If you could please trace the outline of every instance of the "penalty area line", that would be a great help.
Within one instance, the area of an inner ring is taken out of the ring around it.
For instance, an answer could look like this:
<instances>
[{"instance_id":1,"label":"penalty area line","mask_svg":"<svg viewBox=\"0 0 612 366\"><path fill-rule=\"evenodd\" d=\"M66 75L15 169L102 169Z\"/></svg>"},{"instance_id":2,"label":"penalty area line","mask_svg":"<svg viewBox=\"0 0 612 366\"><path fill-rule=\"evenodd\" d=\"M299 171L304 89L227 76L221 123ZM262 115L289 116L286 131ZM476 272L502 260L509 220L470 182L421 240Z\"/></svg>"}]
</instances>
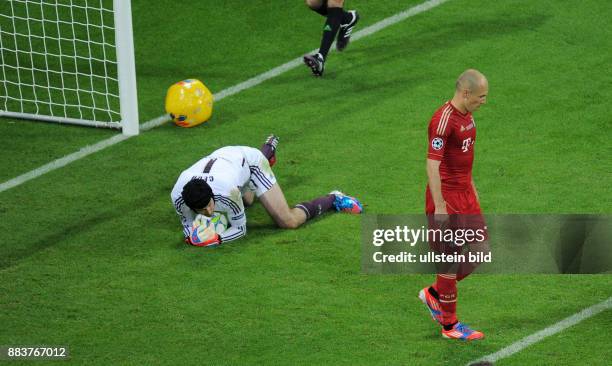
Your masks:
<instances>
[{"instance_id":1,"label":"penalty area line","mask_svg":"<svg viewBox=\"0 0 612 366\"><path fill-rule=\"evenodd\" d=\"M604 311L612 308L612 296L606 300L585 309L562 320L554 324L531 335L527 336L516 342L494 353L485 356L479 359L472 361L467 364L468 366L475 363L484 362L494 363L501 359L509 357L534 344L548 337L558 333L564 330L598 314Z\"/></svg>"},{"instance_id":2,"label":"penalty area line","mask_svg":"<svg viewBox=\"0 0 612 366\"><path fill-rule=\"evenodd\" d=\"M126 140L134 136L117 135L99 142L95 144L86 146L77 151L0 184L0 193L43 175L47 173L65 166L73 162ZM384 19L353 34L352 41L366 37L399 22L434 8L451 0L429 0L396 14ZM227 88L214 95L214 101L217 102L225 98L260 84L265 81L280 75L302 64L302 56L292 60L238 84ZM159 126L171 120L167 115L162 115L140 125L140 131L146 131ZM317 50L313 50L308 53L313 53Z\"/></svg>"}]
</instances>

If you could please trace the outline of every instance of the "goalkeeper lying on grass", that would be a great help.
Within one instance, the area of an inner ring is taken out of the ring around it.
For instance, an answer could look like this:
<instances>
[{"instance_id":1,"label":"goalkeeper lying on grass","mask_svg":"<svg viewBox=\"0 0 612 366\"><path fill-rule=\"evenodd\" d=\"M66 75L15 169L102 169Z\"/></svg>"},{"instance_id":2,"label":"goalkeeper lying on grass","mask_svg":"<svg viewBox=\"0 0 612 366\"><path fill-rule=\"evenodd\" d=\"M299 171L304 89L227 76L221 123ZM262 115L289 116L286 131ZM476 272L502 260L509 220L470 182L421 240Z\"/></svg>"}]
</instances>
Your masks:
<instances>
[{"instance_id":1,"label":"goalkeeper lying on grass","mask_svg":"<svg viewBox=\"0 0 612 366\"><path fill-rule=\"evenodd\" d=\"M196 246L214 246L240 238L247 234L245 207L252 204L256 196L279 227L293 229L333 208L340 211L358 214L362 212L362 205L358 200L337 191L310 201L301 203L292 208L289 207L271 168L276 161L275 156L278 138L271 134L259 150L244 146L231 146L220 148L197 162L181 173L171 193L171 198L177 213L180 217L186 242ZM210 220L202 220L200 214L211 218L214 211L223 214L228 218L229 226L225 231L217 233L209 228Z\"/></svg>"}]
</instances>

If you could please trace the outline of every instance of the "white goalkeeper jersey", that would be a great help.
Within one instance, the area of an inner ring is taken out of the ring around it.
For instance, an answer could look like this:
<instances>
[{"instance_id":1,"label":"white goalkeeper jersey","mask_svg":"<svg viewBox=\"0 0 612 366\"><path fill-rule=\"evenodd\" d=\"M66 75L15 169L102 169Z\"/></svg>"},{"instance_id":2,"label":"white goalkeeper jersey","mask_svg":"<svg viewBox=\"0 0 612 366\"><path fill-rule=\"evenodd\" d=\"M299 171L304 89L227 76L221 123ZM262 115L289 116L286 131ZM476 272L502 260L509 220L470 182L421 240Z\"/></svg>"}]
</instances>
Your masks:
<instances>
[{"instance_id":1,"label":"white goalkeeper jersey","mask_svg":"<svg viewBox=\"0 0 612 366\"><path fill-rule=\"evenodd\" d=\"M245 190L253 190L258 197L269 190L276 181L267 160L259 150L244 146L228 146L217 150L197 162L181 173L171 192L171 199L182 223L184 236L189 238L191 225L197 214L185 204L181 195L184 185L194 178L204 179L212 189L215 203L215 211L227 215L229 226L227 230L219 234L222 242L232 241L246 235L246 217L242 195Z\"/></svg>"}]
</instances>

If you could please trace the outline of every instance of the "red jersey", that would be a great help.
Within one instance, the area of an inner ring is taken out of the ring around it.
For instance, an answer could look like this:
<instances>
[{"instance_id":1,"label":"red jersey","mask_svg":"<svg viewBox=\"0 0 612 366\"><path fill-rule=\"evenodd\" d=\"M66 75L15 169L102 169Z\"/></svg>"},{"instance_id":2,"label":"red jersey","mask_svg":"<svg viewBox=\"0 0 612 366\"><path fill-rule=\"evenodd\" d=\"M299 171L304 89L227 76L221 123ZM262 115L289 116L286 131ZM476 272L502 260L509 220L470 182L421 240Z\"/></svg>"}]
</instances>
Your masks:
<instances>
[{"instance_id":1,"label":"red jersey","mask_svg":"<svg viewBox=\"0 0 612 366\"><path fill-rule=\"evenodd\" d=\"M474 145L476 137L476 125L470 112L463 114L448 101L435 112L430 122L428 131L429 145L427 157L433 160L441 161L439 170L443 192L471 190L471 182L474 153Z\"/></svg>"}]
</instances>

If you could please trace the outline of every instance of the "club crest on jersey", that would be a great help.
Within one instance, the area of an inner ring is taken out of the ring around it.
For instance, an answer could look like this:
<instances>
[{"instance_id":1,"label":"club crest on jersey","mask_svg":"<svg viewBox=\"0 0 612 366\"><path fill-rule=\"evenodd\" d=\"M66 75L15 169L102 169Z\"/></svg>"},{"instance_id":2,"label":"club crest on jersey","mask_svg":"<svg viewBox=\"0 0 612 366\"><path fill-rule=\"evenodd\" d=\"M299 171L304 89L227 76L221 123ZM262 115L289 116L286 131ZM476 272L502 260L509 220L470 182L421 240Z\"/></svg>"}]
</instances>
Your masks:
<instances>
[{"instance_id":1,"label":"club crest on jersey","mask_svg":"<svg viewBox=\"0 0 612 366\"><path fill-rule=\"evenodd\" d=\"M432 140L431 145L434 150L439 150L443 148L444 143L442 139L443 138L437 137Z\"/></svg>"}]
</instances>

